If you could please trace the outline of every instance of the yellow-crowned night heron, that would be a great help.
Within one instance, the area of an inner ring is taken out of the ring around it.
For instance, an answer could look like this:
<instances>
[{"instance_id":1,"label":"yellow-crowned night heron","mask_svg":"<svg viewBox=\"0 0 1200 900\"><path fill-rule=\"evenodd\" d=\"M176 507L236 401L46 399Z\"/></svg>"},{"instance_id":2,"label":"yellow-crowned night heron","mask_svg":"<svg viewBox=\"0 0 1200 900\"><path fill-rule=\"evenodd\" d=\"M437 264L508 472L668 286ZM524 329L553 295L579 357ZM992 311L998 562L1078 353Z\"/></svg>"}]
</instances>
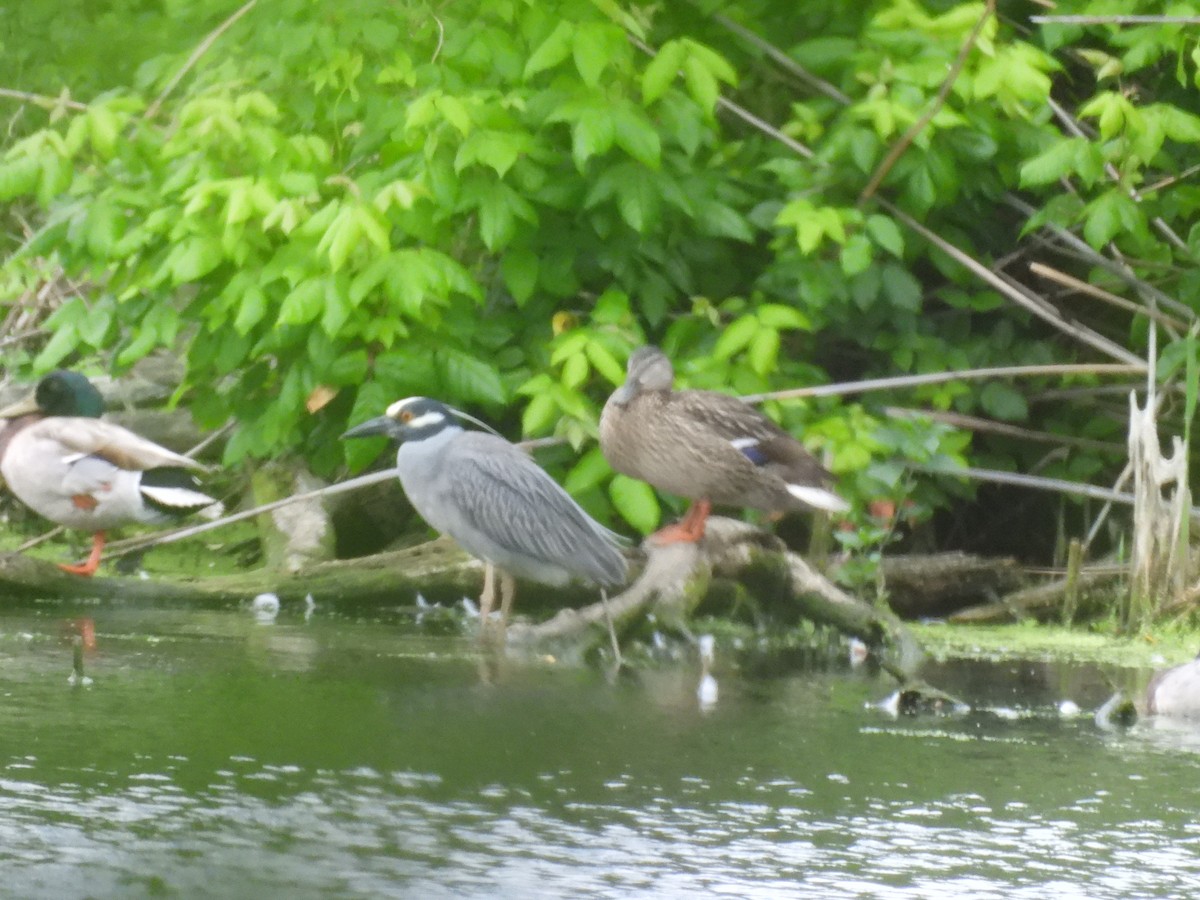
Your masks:
<instances>
[{"instance_id":1,"label":"yellow-crowned night heron","mask_svg":"<svg viewBox=\"0 0 1200 900\"><path fill-rule=\"evenodd\" d=\"M659 489L695 500L683 521L656 533L657 542L700 540L712 504L748 507L774 512L813 509L844 513L850 506L830 488L833 478L794 437L749 405L731 396L703 390L674 391L672 364L658 348L647 346L638 349L629 357L626 382L611 395L604 408L600 424L600 444L604 455L614 470L642 480Z\"/></svg>"},{"instance_id":2,"label":"yellow-crowned night heron","mask_svg":"<svg viewBox=\"0 0 1200 900\"><path fill-rule=\"evenodd\" d=\"M63 526L93 532L93 546L88 561L78 566L60 565L65 571L87 576L93 575L99 565L107 529L133 522L157 524L211 505L217 501L201 492L189 470L204 470L202 464L158 445L122 427L100 420L104 402L95 387L81 374L61 370L50 373L39 382L33 395L0 411L0 447L0 472L13 494L33 511Z\"/></svg>"},{"instance_id":3,"label":"yellow-crowned night heron","mask_svg":"<svg viewBox=\"0 0 1200 900\"><path fill-rule=\"evenodd\" d=\"M384 414L346 431L344 438L384 435L399 443L396 460L400 481L413 507L433 528L453 538L464 550L488 564L480 607L482 627L486 626L494 600L493 566L501 572L501 620L506 623L515 591L514 576L553 586L564 586L574 578L592 582L604 588L625 583L628 565L620 549L620 538L590 517L531 457L499 435L465 430L456 419L465 415L433 399L415 396L392 403Z\"/></svg>"}]
</instances>

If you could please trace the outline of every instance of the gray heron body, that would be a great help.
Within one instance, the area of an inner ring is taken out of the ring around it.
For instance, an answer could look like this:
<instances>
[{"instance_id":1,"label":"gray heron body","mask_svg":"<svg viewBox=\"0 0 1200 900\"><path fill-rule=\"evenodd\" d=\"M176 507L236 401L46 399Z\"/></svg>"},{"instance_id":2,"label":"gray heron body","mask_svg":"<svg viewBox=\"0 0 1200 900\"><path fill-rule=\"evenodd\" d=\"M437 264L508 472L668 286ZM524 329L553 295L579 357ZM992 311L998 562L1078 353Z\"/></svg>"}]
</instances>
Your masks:
<instances>
[{"instance_id":1,"label":"gray heron body","mask_svg":"<svg viewBox=\"0 0 1200 900\"><path fill-rule=\"evenodd\" d=\"M701 390L673 390L674 370L667 357L657 347L643 346L630 355L625 383L614 391L604 407L600 424L600 444L604 455L614 470L644 481L657 488L695 501L682 522L656 533L659 542L700 540L712 504L754 508L771 512L818 509L830 512L846 512L850 505L832 490L833 477L795 438L750 405L730 395Z\"/></svg>"},{"instance_id":2,"label":"gray heron body","mask_svg":"<svg viewBox=\"0 0 1200 900\"><path fill-rule=\"evenodd\" d=\"M563 586L573 580L589 581L603 588L621 585L627 578L627 562L620 548L620 537L595 521L528 455L499 435L465 430L456 419L457 412L434 399L416 397L395 401L382 415L346 431L344 439L383 435L400 444L395 458L400 481L415 510L436 530L453 538L466 552L488 564L480 609L484 625L495 599L492 566L501 573L501 614L506 623L518 577L552 586Z\"/></svg>"}]
</instances>

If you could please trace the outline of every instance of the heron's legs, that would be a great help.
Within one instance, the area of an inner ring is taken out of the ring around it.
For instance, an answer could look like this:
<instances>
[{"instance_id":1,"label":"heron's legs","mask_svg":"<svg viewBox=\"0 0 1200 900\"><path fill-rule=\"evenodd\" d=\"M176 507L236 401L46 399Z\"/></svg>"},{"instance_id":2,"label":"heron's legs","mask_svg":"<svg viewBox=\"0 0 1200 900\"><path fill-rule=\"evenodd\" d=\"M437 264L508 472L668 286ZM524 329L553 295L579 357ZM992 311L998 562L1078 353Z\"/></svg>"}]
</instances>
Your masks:
<instances>
[{"instance_id":1,"label":"heron's legs","mask_svg":"<svg viewBox=\"0 0 1200 900\"><path fill-rule=\"evenodd\" d=\"M500 570L501 616L502 628L506 628L508 623L513 601L515 596L515 579L506 571Z\"/></svg>"},{"instance_id":2,"label":"heron's legs","mask_svg":"<svg viewBox=\"0 0 1200 900\"><path fill-rule=\"evenodd\" d=\"M704 537L707 518L711 512L711 502L706 498L701 498L693 503L681 521L664 527L650 536L651 542L659 545L678 542L687 543L699 542Z\"/></svg>"},{"instance_id":3,"label":"heron's legs","mask_svg":"<svg viewBox=\"0 0 1200 900\"><path fill-rule=\"evenodd\" d=\"M480 624L481 632L486 628L495 599L495 567L489 562L485 562L484 584L479 604Z\"/></svg>"},{"instance_id":4,"label":"heron's legs","mask_svg":"<svg viewBox=\"0 0 1200 900\"><path fill-rule=\"evenodd\" d=\"M602 604L612 648L614 657L614 665L619 668L623 662L618 640L616 635L614 622L608 602L607 593L605 588L601 587L600 591Z\"/></svg>"}]
</instances>

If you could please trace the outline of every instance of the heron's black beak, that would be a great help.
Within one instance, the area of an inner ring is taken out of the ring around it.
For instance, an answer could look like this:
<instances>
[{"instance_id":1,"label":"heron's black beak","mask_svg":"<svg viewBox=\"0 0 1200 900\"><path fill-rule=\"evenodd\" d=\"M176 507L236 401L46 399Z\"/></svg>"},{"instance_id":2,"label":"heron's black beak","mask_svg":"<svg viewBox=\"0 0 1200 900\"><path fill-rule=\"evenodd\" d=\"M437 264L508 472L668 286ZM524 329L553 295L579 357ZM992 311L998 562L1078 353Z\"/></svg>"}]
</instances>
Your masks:
<instances>
[{"instance_id":1,"label":"heron's black beak","mask_svg":"<svg viewBox=\"0 0 1200 900\"><path fill-rule=\"evenodd\" d=\"M350 429L341 435L341 439L349 439L379 436L383 436L399 440L398 432L401 426L388 416L379 416L362 423Z\"/></svg>"}]
</instances>

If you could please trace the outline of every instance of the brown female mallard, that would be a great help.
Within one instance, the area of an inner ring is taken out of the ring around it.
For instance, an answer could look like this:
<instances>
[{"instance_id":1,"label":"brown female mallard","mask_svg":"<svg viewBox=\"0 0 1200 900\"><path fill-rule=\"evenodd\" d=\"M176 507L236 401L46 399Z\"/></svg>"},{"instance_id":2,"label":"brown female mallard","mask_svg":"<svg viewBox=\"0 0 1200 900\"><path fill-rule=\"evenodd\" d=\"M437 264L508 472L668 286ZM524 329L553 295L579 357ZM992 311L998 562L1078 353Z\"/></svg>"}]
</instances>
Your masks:
<instances>
[{"instance_id":1,"label":"brown female mallard","mask_svg":"<svg viewBox=\"0 0 1200 900\"><path fill-rule=\"evenodd\" d=\"M753 508L773 512L813 509L839 513L849 511L849 504L832 490L833 477L796 439L752 407L732 396L704 390L673 391L674 372L669 360L657 347L647 346L634 351L628 362L626 382L607 401L600 421L600 442L603 453L614 470L646 482L656 488L695 500L682 522L656 533L659 542L700 540L712 504Z\"/></svg>"}]
</instances>

